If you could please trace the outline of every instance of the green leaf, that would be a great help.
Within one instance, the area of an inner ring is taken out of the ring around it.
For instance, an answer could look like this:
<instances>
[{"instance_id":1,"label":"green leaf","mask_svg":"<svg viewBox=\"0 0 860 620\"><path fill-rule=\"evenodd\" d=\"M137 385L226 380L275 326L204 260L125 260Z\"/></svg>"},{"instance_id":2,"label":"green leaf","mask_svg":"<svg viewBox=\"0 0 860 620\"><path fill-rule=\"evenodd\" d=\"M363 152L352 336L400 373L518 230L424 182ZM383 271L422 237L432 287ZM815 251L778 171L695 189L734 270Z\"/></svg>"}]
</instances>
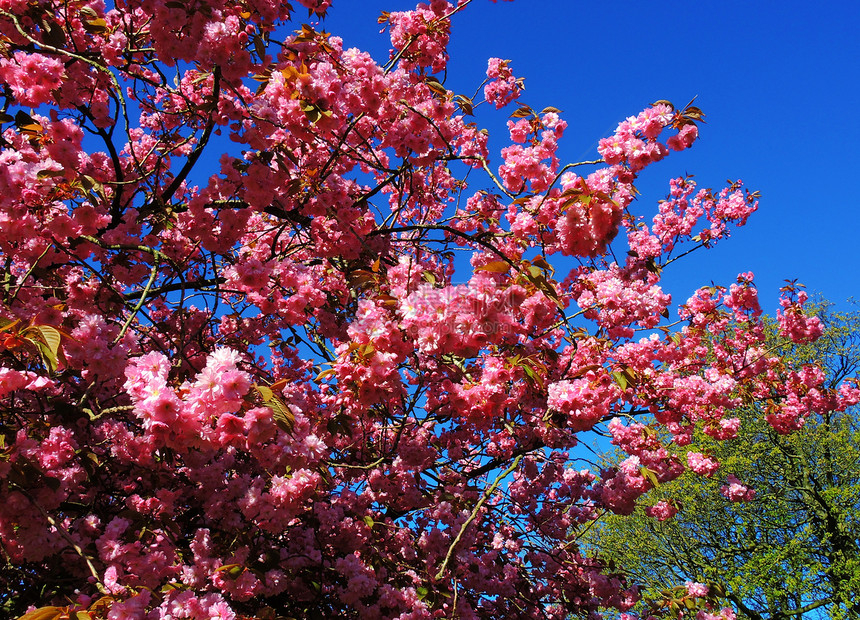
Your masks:
<instances>
[{"instance_id":1,"label":"green leaf","mask_svg":"<svg viewBox=\"0 0 860 620\"><path fill-rule=\"evenodd\" d=\"M58 356L48 345L40 341L31 340L37 347L45 365L49 372L56 372L58 365Z\"/></svg>"},{"instance_id":2,"label":"green leaf","mask_svg":"<svg viewBox=\"0 0 860 620\"><path fill-rule=\"evenodd\" d=\"M3 317L0 317L0 332L9 331L21 322L19 319L11 319Z\"/></svg>"},{"instance_id":3,"label":"green leaf","mask_svg":"<svg viewBox=\"0 0 860 620\"><path fill-rule=\"evenodd\" d=\"M553 271L553 267L546 261L545 257L539 255L532 260L532 264L538 267L549 271Z\"/></svg>"},{"instance_id":4,"label":"green leaf","mask_svg":"<svg viewBox=\"0 0 860 620\"><path fill-rule=\"evenodd\" d=\"M656 474L656 472L644 466L640 468L640 474L647 480L655 487L661 486Z\"/></svg>"},{"instance_id":5,"label":"green leaf","mask_svg":"<svg viewBox=\"0 0 860 620\"><path fill-rule=\"evenodd\" d=\"M471 99L465 96L461 95L455 95L454 100L460 108L463 113L469 116L473 116L473 103Z\"/></svg>"},{"instance_id":6,"label":"green leaf","mask_svg":"<svg viewBox=\"0 0 860 620\"><path fill-rule=\"evenodd\" d=\"M216 569L215 572L224 572L232 579L236 579L242 575L246 571L245 567L240 564L233 563L235 564L229 564L223 565Z\"/></svg>"},{"instance_id":7,"label":"green leaf","mask_svg":"<svg viewBox=\"0 0 860 620\"><path fill-rule=\"evenodd\" d=\"M255 385L255 387L261 396L264 402L270 402L274 397L274 393L269 387L261 385Z\"/></svg>"},{"instance_id":8,"label":"green leaf","mask_svg":"<svg viewBox=\"0 0 860 620\"><path fill-rule=\"evenodd\" d=\"M536 374L534 370L527 364L523 364L522 367L523 371L532 382L537 383L540 381Z\"/></svg>"},{"instance_id":9,"label":"green leaf","mask_svg":"<svg viewBox=\"0 0 860 620\"><path fill-rule=\"evenodd\" d=\"M63 29L57 22L52 19L43 18L44 35L47 43L52 46L57 47L63 47L66 43L66 37Z\"/></svg>"},{"instance_id":10,"label":"green leaf","mask_svg":"<svg viewBox=\"0 0 860 620\"><path fill-rule=\"evenodd\" d=\"M425 83L430 90L434 93L444 98L447 98L448 94L447 90L435 77L431 76L427 76L425 79Z\"/></svg>"},{"instance_id":11,"label":"green leaf","mask_svg":"<svg viewBox=\"0 0 860 620\"><path fill-rule=\"evenodd\" d=\"M46 325L38 325L33 327L41 334L43 340L55 357L58 353L61 342L61 332L52 326Z\"/></svg>"},{"instance_id":12,"label":"green leaf","mask_svg":"<svg viewBox=\"0 0 860 620\"><path fill-rule=\"evenodd\" d=\"M295 421L295 417L291 410L279 399L274 397L265 403L273 412L273 419L278 427L288 433L291 433L293 429Z\"/></svg>"},{"instance_id":13,"label":"green leaf","mask_svg":"<svg viewBox=\"0 0 860 620\"><path fill-rule=\"evenodd\" d=\"M31 116L22 110L19 110L14 117L15 123L21 130L25 130L25 128L30 127L38 128L34 131L42 131L42 126Z\"/></svg>"},{"instance_id":14,"label":"green leaf","mask_svg":"<svg viewBox=\"0 0 860 620\"><path fill-rule=\"evenodd\" d=\"M253 38L254 49L258 56L262 60L265 56L266 52L266 48L265 44L263 40L259 35L255 34Z\"/></svg>"}]
</instances>

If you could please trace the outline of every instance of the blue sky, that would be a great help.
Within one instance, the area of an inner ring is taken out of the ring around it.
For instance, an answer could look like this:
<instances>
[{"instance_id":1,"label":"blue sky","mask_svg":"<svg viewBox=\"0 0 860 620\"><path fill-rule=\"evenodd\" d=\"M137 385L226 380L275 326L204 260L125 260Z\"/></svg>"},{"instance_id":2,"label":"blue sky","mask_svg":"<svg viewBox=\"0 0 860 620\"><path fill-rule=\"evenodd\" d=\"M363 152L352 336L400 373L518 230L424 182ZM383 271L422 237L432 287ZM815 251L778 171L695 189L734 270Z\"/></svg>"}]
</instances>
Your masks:
<instances>
[{"instance_id":1,"label":"blue sky","mask_svg":"<svg viewBox=\"0 0 860 620\"><path fill-rule=\"evenodd\" d=\"M510 58L515 74L526 78L526 91L521 100L537 109L550 105L562 109L569 126L559 151L563 162L596 158L596 140L611 133L619 121L658 99L667 99L680 106L694 97L707 116L694 149L674 155L648 169L637 185L643 194L635 211L650 215L668 188L668 178L693 173L700 185L721 188L727 179L743 179L748 188L762 192L760 207L747 226L711 251L697 253L673 265L665 274L665 285L677 303L685 300L696 287L713 283L729 285L741 271L754 271L764 311L774 312L783 280L795 278L844 308L849 297L860 297L855 221L860 175L856 153L860 135L860 2L830 2L817 9L809 2L643 2L623 1L582 3L559 0L502 2L475 0L454 22L446 87L470 96L485 74L487 57ZM364 48L380 61L386 60L389 42L376 20L381 11L409 10L416 3L397 0L335 1L322 27L344 39L346 47ZM504 146L506 113L480 109L477 122L490 130L496 147Z\"/></svg>"}]
</instances>

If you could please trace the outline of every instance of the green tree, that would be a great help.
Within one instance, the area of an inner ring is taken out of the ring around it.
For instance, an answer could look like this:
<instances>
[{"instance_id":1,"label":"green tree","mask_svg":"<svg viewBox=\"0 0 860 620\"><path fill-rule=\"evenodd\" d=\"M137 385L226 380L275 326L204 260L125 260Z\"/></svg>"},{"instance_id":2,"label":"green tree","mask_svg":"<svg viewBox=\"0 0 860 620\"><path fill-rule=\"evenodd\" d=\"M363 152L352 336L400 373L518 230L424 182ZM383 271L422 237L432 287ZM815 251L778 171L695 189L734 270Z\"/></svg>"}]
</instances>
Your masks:
<instances>
[{"instance_id":1,"label":"green tree","mask_svg":"<svg viewBox=\"0 0 860 620\"><path fill-rule=\"evenodd\" d=\"M633 518L607 515L586 534L587 543L605 558L626 568L643 587L643 607L672 597L669 589L690 581L719 585L740 617L762 620L801 618L860 618L860 423L858 407L811 416L800 431L780 436L764 419L768 403L755 402L737 413L742 422L738 437L734 441L716 442L704 435L696 435L690 448L713 456L723 464L711 478L688 475L664 485L648 496L649 504L661 499L673 502L681 511L672 519L661 522L645 514L646 506L639 506ZM778 338L774 329L773 346L790 348L790 361L798 366L817 360L827 369L827 383L834 386L860 371L860 313L834 313L823 303L819 315L826 327L824 335L813 344L797 345ZM720 491L730 473L758 491L751 502L729 502Z\"/></svg>"}]
</instances>

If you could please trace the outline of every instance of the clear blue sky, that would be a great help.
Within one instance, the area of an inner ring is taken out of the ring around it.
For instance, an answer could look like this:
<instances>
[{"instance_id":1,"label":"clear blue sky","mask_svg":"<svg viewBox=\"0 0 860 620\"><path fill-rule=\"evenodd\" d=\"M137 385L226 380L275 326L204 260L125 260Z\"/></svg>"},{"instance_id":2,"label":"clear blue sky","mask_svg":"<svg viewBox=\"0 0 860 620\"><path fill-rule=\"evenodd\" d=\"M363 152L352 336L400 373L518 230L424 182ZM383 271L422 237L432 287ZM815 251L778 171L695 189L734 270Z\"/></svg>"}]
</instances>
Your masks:
<instances>
[{"instance_id":1,"label":"clear blue sky","mask_svg":"<svg viewBox=\"0 0 860 620\"><path fill-rule=\"evenodd\" d=\"M743 179L748 188L762 191L761 207L747 225L715 249L675 263L665 275L665 285L679 303L701 284L731 284L739 271L754 271L764 311L773 313L782 281L793 277L845 308L847 298L860 296L856 216L860 192L857 150L860 140L860 2L823 2L818 9L808 2L673 1L657 3L636 1L590 2L520 0L494 4L487 0L476 0L454 20L447 88L468 95L483 78L488 56L510 59L516 75L526 77L526 91L521 100L537 109L550 105L560 108L569 124L560 153L563 162L595 158L597 139L611 133L618 122L659 98L683 105L695 96L707 116L700 140L689 152L677 154L649 168L638 185L643 192L636 212L653 214L655 201L666 194L668 178L691 172L702 186L721 187L726 179ZM382 10L407 10L416 4L399 0L335 0L322 27L344 38L346 47L357 46L386 61L389 40L375 20ZM504 115L481 109L477 122L490 129L497 147L506 136Z\"/></svg>"}]
</instances>

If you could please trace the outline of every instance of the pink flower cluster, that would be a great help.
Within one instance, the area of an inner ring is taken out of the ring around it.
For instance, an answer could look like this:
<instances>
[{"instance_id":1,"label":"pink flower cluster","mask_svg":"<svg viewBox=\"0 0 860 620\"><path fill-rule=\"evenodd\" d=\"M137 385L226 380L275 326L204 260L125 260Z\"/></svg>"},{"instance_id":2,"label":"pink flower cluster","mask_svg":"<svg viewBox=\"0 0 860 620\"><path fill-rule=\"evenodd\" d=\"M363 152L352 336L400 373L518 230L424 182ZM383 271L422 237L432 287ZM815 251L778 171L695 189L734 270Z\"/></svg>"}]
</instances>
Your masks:
<instances>
[{"instance_id":1,"label":"pink flower cluster","mask_svg":"<svg viewBox=\"0 0 860 620\"><path fill-rule=\"evenodd\" d=\"M612 337L628 337L633 335L632 324L642 328L652 328L659 322L661 315L671 302L671 296L664 293L657 284L627 277L623 271L614 264L605 270L597 270L580 280L581 290L576 299L577 303L585 312L586 317L596 320L602 327L606 328Z\"/></svg>"},{"instance_id":2,"label":"pink flower cluster","mask_svg":"<svg viewBox=\"0 0 860 620\"><path fill-rule=\"evenodd\" d=\"M615 468L602 472L602 480L596 490L598 494L601 504L616 514L625 515L633 514L636 504L636 500L654 486L643 475L641 470L642 466L640 458L636 456L630 456L623 461Z\"/></svg>"},{"instance_id":3,"label":"pink flower cluster","mask_svg":"<svg viewBox=\"0 0 860 620\"><path fill-rule=\"evenodd\" d=\"M597 373L590 371L584 378L556 382L547 386L547 404L550 409L560 412L566 416L568 426L575 431L584 431L589 430L602 419L609 416L613 409L613 405L620 395L620 390L607 373Z\"/></svg>"},{"instance_id":4,"label":"pink flower cluster","mask_svg":"<svg viewBox=\"0 0 860 620\"><path fill-rule=\"evenodd\" d=\"M491 57L488 62L487 77L489 81L484 88L484 93L486 101L495 105L498 110L517 99L523 91L522 82L516 78L510 68L509 61Z\"/></svg>"},{"instance_id":5,"label":"pink flower cluster","mask_svg":"<svg viewBox=\"0 0 860 620\"><path fill-rule=\"evenodd\" d=\"M671 519L677 514L678 510L676 506L672 503L664 500L661 500L654 505L646 508L646 514L662 522Z\"/></svg>"},{"instance_id":6,"label":"pink flower cluster","mask_svg":"<svg viewBox=\"0 0 860 620\"><path fill-rule=\"evenodd\" d=\"M9 85L15 97L22 105L34 108L50 101L52 91L59 88L65 71L63 63L60 59L36 53L15 52L10 59L4 58L0 60L0 80Z\"/></svg>"},{"instance_id":7,"label":"pink flower cluster","mask_svg":"<svg viewBox=\"0 0 860 620\"><path fill-rule=\"evenodd\" d=\"M391 62L384 66L311 23L298 28L285 24L299 5L321 17L330 0L226 2L116 2L4 1L0 81L7 97L0 150L0 250L5 288L0 313L0 542L25 606L79 604L78 614L108 619L237 618L256 616L395 618L563 618L629 612L638 595L623 575L578 548L574 536L607 509L629 515L639 504L658 520L672 517L678 504L644 498L653 487L690 471L713 477L719 464L704 453L679 451L702 431L720 440L736 435L740 421L732 413L748 394L765 403L767 419L780 432L799 428L806 416L860 403L857 384L830 387L816 366L795 367L769 348L751 273L728 288L704 287L680 308L680 324L660 324L672 309L659 279L682 245L710 246L755 210L755 198L736 183L717 193L699 189L690 179L676 179L651 224L630 210L638 171L697 139L697 110L658 104L626 120L599 146L606 163L579 176L560 164L559 145L567 126L555 109L520 106L507 126L510 137L495 173L488 164L488 134L465 103L428 75L445 70L451 18L470 3L430 0L411 11L382 15L392 34ZM613 417L648 415L628 424L612 419L607 430L625 457L598 475L579 464L578 442ZM487 63L486 101L499 108L520 97L523 81L496 57ZM819 325L800 310L804 300L788 296L779 318L782 331L799 342L813 338ZM730 476L723 491L733 499L749 499L753 491ZM629 249L614 239L623 226L629 241ZM221 149L217 165L199 154Z\"/></svg>"},{"instance_id":8,"label":"pink flower cluster","mask_svg":"<svg viewBox=\"0 0 860 620\"><path fill-rule=\"evenodd\" d=\"M623 209L632 197L627 194L627 186L616 186L611 176L612 169L599 170L585 178L570 177L562 179L562 190L559 196L560 212L556 222L557 244L562 254L573 256L595 256L605 251L606 246L617 234ZM566 194L573 194L570 199L566 198Z\"/></svg>"},{"instance_id":9,"label":"pink flower cluster","mask_svg":"<svg viewBox=\"0 0 860 620\"><path fill-rule=\"evenodd\" d=\"M556 155L559 141L568 125L554 112L547 112L538 119L521 119L517 121L508 121L508 127L513 144L502 149L501 154L505 162L498 168L498 173L506 189L512 192L523 192L528 186L535 192L541 192L548 189L559 166L559 161Z\"/></svg>"},{"instance_id":10,"label":"pink flower cluster","mask_svg":"<svg viewBox=\"0 0 860 620\"><path fill-rule=\"evenodd\" d=\"M298 0L301 5L319 15L324 15L331 5L331 0Z\"/></svg>"},{"instance_id":11,"label":"pink flower cluster","mask_svg":"<svg viewBox=\"0 0 860 620\"><path fill-rule=\"evenodd\" d=\"M446 16L453 6L447 1L433 0L432 5L420 4L415 10L403 12L392 12L388 16L392 46L400 59L400 65L405 69L428 68L434 73L445 70L448 58L447 47L451 22Z\"/></svg>"},{"instance_id":12,"label":"pink flower cluster","mask_svg":"<svg viewBox=\"0 0 860 620\"><path fill-rule=\"evenodd\" d=\"M659 203L659 212L654 216L650 232L643 223L629 233L631 246L638 256L645 258L656 256L663 252L671 252L678 243L691 238L710 247L718 240L729 236L729 225L743 226L758 206L755 195L743 192L739 181L715 194L710 189L697 189L697 184L690 178L671 179L669 197ZM707 219L708 225L697 229L702 218Z\"/></svg>"},{"instance_id":13,"label":"pink flower cluster","mask_svg":"<svg viewBox=\"0 0 860 620\"><path fill-rule=\"evenodd\" d=\"M0 367L0 398L4 397L9 394L20 390L33 391L41 391L54 385L53 381L47 377L28 371L15 370L5 367Z\"/></svg>"},{"instance_id":14,"label":"pink flower cluster","mask_svg":"<svg viewBox=\"0 0 860 620\"><path fill-rule=\"evenodd\" d=\"M709 457L698 452L689 452L687 455L688 468L698 474L709 478L720 468L720 463L711 457Z\"/></svg>"},{"instance_id":15,"label":"pink flower cluster","mask_svg":"<svg viewBox=\"0 0 860 620\"><path fill-rule=\"evenodd\" d=\"M736 615L732 609L728 607L724 607L716 613L712 613L708 611L702 610L698 611L696 615L696 620L736 620Z\"/></svg>"},{"instance_id":16,"label":"pink flower cluster","mask_svg":"<svg viewBox=\"0 0 860 620\"><path fill-rule=\"evenodd\" d=\"M507 218L514 236L522 243L534 243L538 238L544 243L548 254L559 252L568 256L596 257L606 250L606 246L617 234L623 210L633 198L629 185L618 182L614 175L619 170L611 168L602 168L583 178L567 171L560 176L560 188L552 187L545 196L535 196L525 201L523 209L518 208L516 202L508 208ZM543 183L551 179L552 167L541 163L540 174ZM519 121L514 127L522 127L525 121Z\"/></svg>"},{"instance_id":17,"label":"pink flower cluster","mask_svg":"<svg viewBox=\"0 0 860 620\"><path fill-rule=\"evenodd\" d=\"M686 590L688 595L692 597L705 597L708 595L710 588L705 584L700 583L691 581L686 581L685 584Z\"/></svg>"},{"instance_id":18,"label":"pink flower cluster","mask_svg":"<svg viewBox=\"0 0 860 620\"><path fill-rule=\"evenodd\" d=\"M664 482L674 479L683 473L684 468L678 458L670 454L661 442L649 427L641 423L625 425L616 417L609 422L608 429L612 436L612 444L618 446L630 456L619 467L617 472L610 471L609 476L605 477L600 499L614 511L626 514L625 510L632 510L637 499L653 486L653 481ZM662 521L673 517L677 512L677 507L674 502L662 500L646 509L646 513Z\"/></svg>"},{"instance_id":19,"label":"pink flower cluster","mask_svg":"<svg viewBox=\"0 0 860 620\"><path fill-rule=\"evenodd\" d=\"M631 117L620 123L613 136L600 140L598 150L608 165L624 164L633 173L640 171L648 165L664 158L668 152L666 146L657 140L663 129L670 125L674 117L674 110L666 104L659 104L646 109L635 117ZM696 138L694 132L691 141Z\"/></svg>"},{"instance_id":20,"label":"pink flower cluster","mask_svg":"<svg viewBox=\"0 0 860 620\"><path fill-rule=\"evenodd\" d=\"M478 272L467 285L459 285L438 288L424 284L400 301L398 310L402 319L401 326L414 341L418 350L425 354L448 353L471 357L479 350L491 344L515 338L524 329L512 320L509 309L522 303L526 297L524 289L517 286L504 288L497 285L493 276ZM552 304L549 300L543 299L543 305Z\"/></svg>"},{"instance_id":21,"label":"pink flower cluster","mask_svg":"<svg viewBox=\"0 0 860 620\"><path fill-rule=\"evenodd\" d=\"M783 296L780 300L781 309L777 313L777 318L781 335L790 339L796 343L812 342L821 336L823 329L820 319L815 316L807 316L802 307L809 297L804 291L799 291L794 299L788 296Z\"/></svg>"},{"instance_id":22,"label":"pink flower cluster","mask_svg":"<svg viewBox=\"0 0 860 620\"><path fill-rule=\"evenodd\" d=\"M208 356L205 367L198 373L194 382L185 383L177 392L169 383L170 363L162 353L153 352L136 359L127 367L125 388L135 403L135 412L144 422L144 427L153 437L176 449L184 450L193 445L200 445L201 440L214 439L212 423L216 422L216 428L223 429L231 419L230 415L242 407L244 397L251 385L248 374L235 367L240 358L238 352L221 347ZM243 421L235 431L244 433Z\"/></svg>"},{"instance_id":23,"label":"pink flower cluster","mask_svg":"<svg viewBox=\"0 0 860 620\"><path fill-rule=\"evenodd\" d=\"M721 492L724 497L733 502L749 501L753 500L756 494L755 490L746 486L733 474L727 476L727 484L720 487Z\"/></svg>"}]
</instances>

